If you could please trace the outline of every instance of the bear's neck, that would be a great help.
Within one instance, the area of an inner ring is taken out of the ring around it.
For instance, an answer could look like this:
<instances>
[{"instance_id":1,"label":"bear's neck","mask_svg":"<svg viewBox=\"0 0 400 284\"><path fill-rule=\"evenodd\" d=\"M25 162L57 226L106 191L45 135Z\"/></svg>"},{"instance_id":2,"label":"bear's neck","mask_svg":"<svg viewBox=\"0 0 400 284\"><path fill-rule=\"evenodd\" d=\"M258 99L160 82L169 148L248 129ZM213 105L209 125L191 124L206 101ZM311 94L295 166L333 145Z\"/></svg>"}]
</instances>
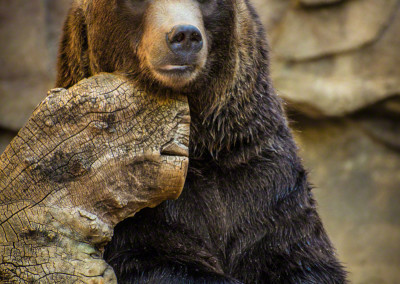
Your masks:
<instances>
[{"instance_id":1,"label":"bear's neck","mask_svg":"<svg viewBox=\"0 0 400 284\"><path fill-rule=\"evenodd\" d=\"M229 84L222 88L215 87L224 85L216 80L211 83L209 87L189 97L192 121L191 126L190 152L193 159L210 159L225 166L232 167L239 164L248 162L251 158L260 154L263 150L275 148L281 135L287 136L289 132L280 99L276 95L269 78L267 54L256 56L263 56L264 60L250 62L251 69L244 67L250 65L240 62L241 67L233 74Z\"/></svg>"},{"instance_id":2,"label":"bear's neck","mask_svg":"<svg viewBox=\"0 0 400 284\"><path fill-rule=\"evenodd\" d=\"M252 17L245 17L246 22L235 21L235 31L228 37L219 37L219 42L215 44L219 50L209 56L213 59L208 70L210 75L196 88L196 92L189 96L189 102L192 120L191 126L190 155L191 159L207 159L228 167L247 162L264 151L281 151L280 143L283 138L292 141L280 98L276 95L270 79L268 48L263 27L250 6L248 6L247 13L252 13ZM290 143L289 147L293 149L284 149L291 151L295 148L294 143Z\"/></svg>"}]
</instances>

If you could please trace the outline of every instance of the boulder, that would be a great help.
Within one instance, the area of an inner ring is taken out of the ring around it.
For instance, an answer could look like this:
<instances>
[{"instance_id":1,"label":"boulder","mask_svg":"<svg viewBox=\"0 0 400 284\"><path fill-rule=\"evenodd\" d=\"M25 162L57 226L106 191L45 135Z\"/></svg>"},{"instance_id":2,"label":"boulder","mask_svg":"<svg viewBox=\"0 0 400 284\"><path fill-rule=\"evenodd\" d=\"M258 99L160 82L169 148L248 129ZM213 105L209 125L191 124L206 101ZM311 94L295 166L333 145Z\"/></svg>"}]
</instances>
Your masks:
<instances>
[{"instance_id":1,"label":"boulder","mask_svg":"<svg viewBox=\"0 0 400 284\"><path fill-rule=\"evenodd\" d=\"M359 117L333 120L325 120L317 121L308 119L302 120L297 124L297 137L306 166L310 171L311 182L315 185L314 192L319 205L319 212L326 228L338 252L339 258L345 265L349 272L350 283L359 284L399 283L400 249L400 223L399 219L400 211L398 204L400 197L400 156L398 150L388 147L386 143L375 138L363 126L368 116L374 121L386 119L382 117L371 118L368 112Z\"/></svg>"},{"instance_id":2,"label":"boulder","mask_svg":"<svg viewBox=\"0 0 400 284\"><path fill-rule=\"evenodd\" d=\"M400 45L400 1L396 0L375 1L371 0L346 1L330 5L307 8L297 5L290 5L291 1L266 0L266 1L257 0L255 4L269 32L272 54L272 75L275 86L281 96L289 102L291 106L310 116L316 117L329 116L342 116L350 114L400 93L400 57L398 52Z\"/></svg>"},{"instance_id":3,"label":"boulder","mask_svg":"<svg viewBox=\"0 0 400 284\"><path fill-rule=\"evenodd\" d=\"M274 68L273 77L276 87L283 97L298 106L301 110L309 115L342 116L356 111L400 93L400 57L398 51L400 47L400 9L397 9L395 16L390 24L378 40L372 44L353 51L303 62L293 62L276 59L273 64Z\"/></svg>"},{"instance_id":4,"label":"boulder","mask_svg":"<svg viewBox=\"0 0 400 284\"><path fill-rule=\"evenodd\" d=\"M335 5L331 5L317 9L309 9L296 6L292 6L283 17L279 26L279 32L273 39L272 43L276 55L285 59L295 61L306 60L339 53L356 49L376 41L394 15L395 9L399 1L395 0L384 0L380 1L372 0L360 0L358 1L348 1Z\"/></svg>"}]
</instances>

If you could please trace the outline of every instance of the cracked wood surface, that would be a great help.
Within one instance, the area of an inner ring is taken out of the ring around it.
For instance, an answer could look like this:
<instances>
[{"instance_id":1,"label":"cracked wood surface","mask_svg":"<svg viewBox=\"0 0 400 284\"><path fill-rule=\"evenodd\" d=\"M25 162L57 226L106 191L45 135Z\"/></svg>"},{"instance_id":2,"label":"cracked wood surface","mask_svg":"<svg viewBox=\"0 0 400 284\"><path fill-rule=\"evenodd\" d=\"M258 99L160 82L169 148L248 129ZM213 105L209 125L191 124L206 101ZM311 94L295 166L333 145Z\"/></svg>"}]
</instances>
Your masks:
<instances>
[{"instance_id":1,"label":"cracked wood surface","mask_svg":"<svg viewBox=\"0 0 400 284\"><path fill-rule=\"evenodd\" d=\"M135 87L133 83L119 75L101 74L82 81L68 90L62 89L51 90L49 95L36 109L29 120L0 157L0 283L117 283L113 271L102 259L103 246L111 239L114 225L145 207L153 207L167 199L177 199L184 185L188 165L189 109L185 97L171 94L156 95L146 94Z\"/></svg>"}]
</instances>

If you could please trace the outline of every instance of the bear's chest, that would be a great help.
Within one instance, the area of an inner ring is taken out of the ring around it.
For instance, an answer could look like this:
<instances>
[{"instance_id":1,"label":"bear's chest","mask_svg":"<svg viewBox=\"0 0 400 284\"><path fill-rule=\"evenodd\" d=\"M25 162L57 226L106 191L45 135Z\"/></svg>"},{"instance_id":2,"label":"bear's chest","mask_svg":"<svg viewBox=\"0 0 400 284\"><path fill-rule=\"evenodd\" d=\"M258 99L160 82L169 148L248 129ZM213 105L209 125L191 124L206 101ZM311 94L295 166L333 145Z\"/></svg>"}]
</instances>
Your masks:
<instances>
[{"instance_id":1,"label":"bear's chest","mask_svg":"<svg viewBox=\"0 0 400 284\"><path fill-rule=\"evenodd\" d=\"M205 246L219 254L227 266L232 262L234 256L252 245L265 235L268 227L263 225L263 217L266 213L261 202L267 197L261 192L255 192L257 186L252 186L244 181L248 179L249 172L238 171L233 179L231 175L221 173L216 167L209 170L200 172L193 169L189 169L184 189L181 196L178 200L173 201L174 205L170 213L175 217L173 221L181 224L187 228L187 231L195 235L195 237L203 240Z\"/></svg>"}]
</instances>

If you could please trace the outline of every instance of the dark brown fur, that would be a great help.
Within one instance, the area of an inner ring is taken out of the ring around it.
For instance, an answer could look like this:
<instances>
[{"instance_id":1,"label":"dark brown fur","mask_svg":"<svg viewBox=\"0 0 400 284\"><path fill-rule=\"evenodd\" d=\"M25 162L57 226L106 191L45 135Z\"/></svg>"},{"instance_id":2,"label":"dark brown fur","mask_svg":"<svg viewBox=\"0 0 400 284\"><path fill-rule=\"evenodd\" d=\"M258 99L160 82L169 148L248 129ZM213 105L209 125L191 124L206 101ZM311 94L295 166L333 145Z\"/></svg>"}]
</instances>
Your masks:
<instances>
[{"instance_id":1,"label":"dark brown fur","mask_svg":"<svg viewBox=\"0 0 400 284\"><path fill-rule=\"evenodd\" d=\"M147 90L160 93L179 90L188 94L191 114L190 166L184 190L179 200L165 202L156 208L144 210L117 226L113 240L107 247L105 258L114 268L120 283L345 283L345 273L335 257L334 251L319 219L306 174L300 160L279 99L271 85L268 68L268 54L264 31L254 10L247 0L206 0L198 4L207 40L206 62L194 76L181 85L155 77L150 67L144 63L140 51L143 35L151 21L146 13L153 0L138 2L134 0L89 0L72 8L67 19L61 44L57 87L69 87L81 79L100 72L123 72Z\"/></svg>"}]
</instances>

